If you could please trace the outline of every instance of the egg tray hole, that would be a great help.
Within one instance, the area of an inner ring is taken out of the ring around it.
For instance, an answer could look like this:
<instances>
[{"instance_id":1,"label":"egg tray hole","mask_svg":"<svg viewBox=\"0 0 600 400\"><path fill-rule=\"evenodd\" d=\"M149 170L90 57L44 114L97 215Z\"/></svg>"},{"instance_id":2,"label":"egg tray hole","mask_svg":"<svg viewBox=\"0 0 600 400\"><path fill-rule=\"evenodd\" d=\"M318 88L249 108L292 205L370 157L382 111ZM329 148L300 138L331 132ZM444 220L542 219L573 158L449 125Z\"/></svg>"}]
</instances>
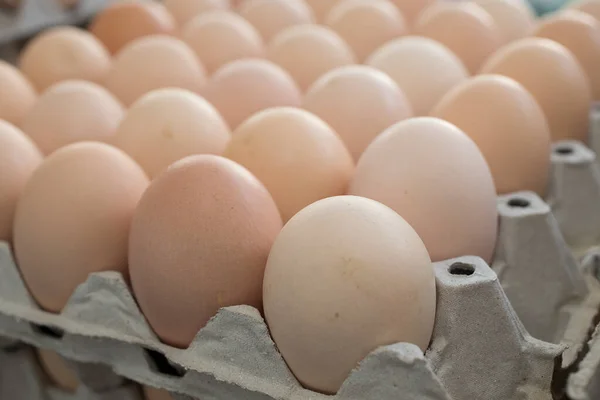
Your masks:
<instances>
[{"instance_id":1,"label":"egg tray hole","mask_svg":"<svg viewBox=\"0 0 600 400\"><path fill-rule=\"evenodd\" d=\"M452 275L464 276L468 276L473 275L476 269L474 265L466 263L460 262L455 262L448 268L448 272Z\"/></svg>"},{"instance_id":2,"label":"egg tray hole","mask_svg":"<svg viewBox=\"0 0 600 400\"><path fill-rule=\"evenodd\" d=\"M33 331L39 334L52 339L59 340L63 338L65 332L62 329L55 327L45 325L41 325L33 323L29 323Z\"/></svg>"},{"instance_id":3,"label":"egg tray hole","mask_svg":"<svg viewBox=\"0 0 600 400\"><path fill-rule=\"evenodd\" d=\"M563 145L564 146L560 146L554 149L554 152L559 155L563 155L565 156L573 154L574 150L572 147L567 146Z\"/></svg>"},{"instance_id":4,"label":"egg tray hole","mask_svg":"<svg viewBox=\"0 0 600 400\"><path fill-rule=\"evenodd\" d=\"M516 197L510 199L507 203L509 207L514 208L526 208L530 206L530 202L527 200L522 198Z\"/></svg>"},{"instance_id":5,"label":"egg tray hole","mask_svg":"<svg viewBox=\"0 0 600 400\"><path fill-rule=\"evenodd\" d=\"M184 377L187 371L183 367L176 365L172 363L161 353L154 350L148 348L144 348L145 357L150 367L154 372L176 378L180 378Z\"/></svg>"}]
</instances>

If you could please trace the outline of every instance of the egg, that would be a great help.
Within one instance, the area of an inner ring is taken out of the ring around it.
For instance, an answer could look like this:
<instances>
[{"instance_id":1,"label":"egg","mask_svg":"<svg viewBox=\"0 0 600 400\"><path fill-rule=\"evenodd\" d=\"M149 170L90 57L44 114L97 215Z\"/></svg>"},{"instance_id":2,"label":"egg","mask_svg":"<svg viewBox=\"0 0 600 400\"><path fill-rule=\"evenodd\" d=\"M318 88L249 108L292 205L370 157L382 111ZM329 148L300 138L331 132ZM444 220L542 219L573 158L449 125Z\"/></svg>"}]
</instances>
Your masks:
<instances>
[{"instance_id":1,"label":"egg","mask_svg":"<svg viewBox=\"0 0 600 400\"><path fill-rule=\"evenodd\" d=\"M80 383L78 377L70 366L57 352L39 348L37 349L39 364L50 380L53 385L69 393L75 393Z\"/></svg>"},{"instance_id":2,"label":"egg","mask_svg":"<svg viewBox=\"0 0 600 400\"><path fill-rule=\"evenodd\" d=\"M578 1L573 1L568 3L568 7L577 10L579 10L588 14L595 18L595 19L600 20L600 2L593 0L582 0Z\"/></svg>"},{"instance_id":3,"label":"egg","mask_svg":"<svg viewBox=\"0 0 600 400\"><path fill-rule=\"evenodd\" d=\"M4 61L0 60L0 119L4 120L13 124L19 124L23 118L35 103L37 95L32 85L26 77L16 68Z\"/></svg>"},{"instance_id":4,"label":"egg","mask_svg":"<svg viewBox=\"0 0 600 400\"><path fill-rule=\"evenodd\" d=\"M314 17L312 11L303 0L247 0L239 6L238 11L241 16L252 24L258 31L266 42L268 42L281 31L289 27L297 25L310 24L314 22Z\"/></svg>"},{"instance_id":5,"label":"egg","mask_svg":"<svg viewBox=\"0 0 600 400\"><path fill-rule=\"evenodd\" d=\"M113 143L131 156L145 171L150 178L156 177L160 172L171 164L189 155L198 154L222 154L230 138L230 131L226 123L213 106L201 97L191 92L181 89L160 89L147 94L134 103L118 127Z\"/></svg>"},{"instance_id":6,"label":"egg","mask_svg":"<svg viewBox=\"0 0 600 400\"><path fill-rule=\"evenodd\" d=\"M304 98L303 107L321 118L331 126L342 139L356 162L364 150L377 135L394 123L412 116L412 108L407 98L395 82L386 74L372 67L355 65L338 68L326 73L310 87Z\"/></svg>"},{"instance_id":7,"label":"egg","mask_svg":"<svg viewBox=\"0 0 600 400\"><path fill-rule=\"evenodd\" d=\"M428 37L438 41L446 46L462 60L470 73L476 73L484 61L504 43L501 33L490 14L475 3L467 2L440 2L432 5L425 10L416 21L413 32L417 35Z\"/></svg>"},{"instance_id":8,"label":"egg","mask_svg":"<svg viewBox=\"0 0 600 400\"><path fill-rule=\"evenodd\" d=\"M95 16L90 25L89 30L94 35L104 44L111 54L116 54L126 45L132 41L141 37L156 34L171 34L175 32L176 23L173 16L169 12L162 3L152 2L144 2L129 0L111 3L104 9Z\"/></svg>"},{"instance_id":9,"label":"egg","mask_svg":"<svg viewBox=\"0 0 600 400\"><path fill-rule=\"evenodd\" d=\"M111 139L124 114L123 106L104 88L93 83L85 81L70 80L58 83L50 87L44 92L24 119L21 125L24 132L31 137L44 154L49 154L61 147L74 142L91 140L98 141L106 141Z\"/></svg>"},{"instance_id":10,"label":"egg","mask_svg":"<svg viewBox=\"0 0 600 400\"><path fill-rule=\"evenodd\" d=\"M238 127L233 133L231 141L225 151L224 155L244 166L258 178L270 192L278 207L284 222L291 218L294 214L309 204L320 199L345 193L354 168L351 156L340 138L331 127L319 118L308 111L289 107L280 107L265 110L255 114Z\"/></svg>"},{"instance_id":11,"label":"egg","mask_svg":"<svg viewBox=\"0 0 600 400\"><path fill-rule=\"evenodd\" d=\"M78 285L84 282L90 273L111 270L118 271L127 276L127 247L130 224L135 208L148 183L148 179L141 168L125 153L107 144L94 142L83 142L69 145L49 155L35 171L26 185L17 206L14 222L14 253L23 278L32 295L42 308L51 312L60 312Z\"/></svg>"},{"instance_id":12,"label":"egg","mask_svg":"<svg viewBox=\"0 0 600 400\"><path fill-rule=\"evenodd\" d=\"M534 12L527 2L522 0L477 0L476 3L486 11L493 19L501 34L505 43L520 39L530 35L536 24Z\"/></svg>"},{"instance_id":13,"label":"egg","mask_svg":"<svg viewBox=\"0 0 600 400\"><path fill-rule=\"evenodd\" d=\"M267 108L281 106L300 106L302 99L302 94L290 75L280 67L266 60L254 59L242 59L227 64L214 73L203 93L204 97L216 107L233 130L242 122L256 112Z\"/></svg>"},{"instance_id":14,"label":"egg","mask_svg":"<svg viewBox=\"0 0 600 400\"><path fill-rule=\"evenodd\" d=\"M298 84L301 90L305 90L321 76L327 72L335 68L356 63L355 55L351 49L338 34L329 28L317 25L302 25L288 28L277 35L270 43L267 48L267 58L288 71Z\"/></svg>"},{"instance_id":15,"label":"egg","mask_svg":"<svg viewBox=\"0 0 600 400\"><path fill-rule=\"evenodd\" d=\"M587 141L588 129L588 116L592 95L588 79L583 69L571 52L561 44L545 38L526 38L506 45L491 57L482 68L481 73L486 74L499 74L512 78L524 86L535 98L541 107L548 121L553 141L568 139Z\"/></svg>"},{"instance_id":16,"label":"egg","mask_svg":"<svg viewBox=\"0 0 600 400\"><path fill-rule=\"evenodd\" d=\"M223 11L214 11L199 15L184 26L181 33L181 37L194 51L205 67L209 74L213 73L224 64L241 58L256 58L264 56L264 44L262 38L252 25L235 13Z\"/></svg>"},{"instance_id":17,"label":"egg","mask_svg":"<svg viewBox=\"0 0 600 400\"><path fill-rule=\"evenodd\" d=\"M18 200L27 182L34 171L38 167L42 160L42 155L33 142L20 130L15 126L6 121L0 120L0 171L3 171L0 175L0 241L11 241L12 235L14 214Z\"/></svg>"},{"instance_id":18,"label":"egg","mask_svg":"<svg viewBox=\"0 0 600 400\"><path fill-rule=\"evenodd\" d=\"M75 79L86 80L101 84L111 68L111 58L107 50L98 39L90 33L78 28L62 26L48 29L30 41L21 54L19 62L20 69L31 81L38 91L42 91L55 83L65 80Z\"/></svg>"},{"instance_id":19,"label":"egg","mask_svg":"<svg viewBox=\"0 0 600 400\"><path fill-rule=\"evenodd\" d=\"M282 225L276 205L266 189L249 171L234 162L215 155L195 155L178 161L155 179L141 199L133 220L129 244L129 265L133 289L141 309L155 332L165 343L179 347L187 347L201 328L223 307L242 304L262 308L262 281L268 253Z\"/></svg>"},{"instance_id":20,"label":"egg","mask_svg":"<svg viewBox=\"0 0 600 400\"><path fill-rule=\"evenodd\" d=\"M398 8L405 18L409 27L413 26L420 15L430 6L436 3L436 0L391 0Z\"/></svg>"},{"instance_id":21,"label":"egg","mask_svg":"<svg viewBox=\"0 0 600 400\"><path fill-rule=\"evenodd\" d=\"M313 11L315 18L317 22L324 22L328 15L330 11L340 0L305 0L305 1Z\"/></svg>"},{"instance_id":22,"label":"egg","mask_svg":"<svg viewBox=\"0 0 600 400\"><path fill-rule=\"evenodd\" d=\"M349 193L379 201L395 210L412 226L422 239L433 261L440 261L466 255L478 256L490 263L494 251L497 234L496 192L491 171L484 157L473 140L451 123L432 117L417 117L398 122L379 135L364 152L357 165L355 175L351 182Z\"/></svg>"},{"instance_id":23,"label":"egg","mask_svg":"<svg viewBox=\"0 0 600 400\"><path fill-rule=\"evenodd\" d=\"M199 92L206 82L206 73L205 69L191 48L181 40L164 35L151 35L133 41L120 51L115 57L113 66L106 79L106 87L113 93L128 107L143 95L153 90L168 87L174 87L186 89L195 92Z\"/></svg>"},{"instance_id":24,"label":"egg","mask_svg":"<svg viewBox=\"0 0 600 400\"><path fill-rule=\"evenodd\" d=\"M371 2L363 0L344 0L337 4L330 12L325 23L340 35L350 46L356 55L358 60L362 62L378 47L395 38L406 34L407 30L403 16L392 3L383 0Z\"/></svg>"},{"instance_id":25,"label":"egg","mask_svg":"<svg viewBox=\"0 0 600 400\"><path fill-rule=\"evenodd\" d=\"M388 74L398 85L407 97L413 109L415 115L420 116L427 115L444 94L453 87L467 79L469 74L466 68L459 58L446 47L440 43L431 39L417 36L406 36L391 41L378 49L367 59L366 63Z\"/></svg>"},{"instance_id":26,"label":"egg","mask_svg":"<svg viewBox=\"0 0 600 400\"><path fill-rule=\"evenodd\" d=\"M600 100L600 22L590 15L580 11L574 10L566 10L539 22L535 31L535 36L550 39L563 45L575 56L586 73L590 81L593 96L594 100Z\"/></svg>"},{"instance_id":27,"label":"egg","mask_svg":"<svg viewBox=\"0 0 600 400\"><path fill-rule=\"evenodd\" d=\"M168 391L160 389L153 388L145 385L144 389L145 399L148 400L173 400L173 398Z\"/></svg>"},{"instance_id":28,"label":"egg","mask_svg":"<svg viewBox=\"0 0 600 400\"><path fill-rule=\"evenodd\" d=\"M545 198L549 175L551 143L550 132L544 113L532 95L520 84L512 79L498 75L480 75L457 86L444 96L441 101L433 110L430 115L446 120L462 130L475 142L483 154L490 167L498 194L505 194L518 191L534 191Z\"/></svg>"},{"instance_id":29,"label":"egg","mask_svg":"<svg viewBox=\"0 0 600 400\"><path fill-rule=\"evenodd\" d=\"M164 4L167 9L175 18L176 22L180 25L184 25L199 14L209 11L218 10L226 10L230 8L230 0L164 0Z\"/></svg>"},{"instance_id":30,"label":"egg","mask_svg":"<svg viewBox=\"0 0 600 400\"><path fill-rule=\"evenodd\" d=\"M431 261L424 244L412 227L394 211L378 202L357 196L337 196L318 201L303 209L286 224L274 243L268 259L264 281L264 301L265 315L272 336L287 364L298 380L307 388L330 394L335 393L353 369L372 351L381 346L402 342L414 343L425 351L432 336L436 304L435 278Z\"/></svg>"}]
</instances>

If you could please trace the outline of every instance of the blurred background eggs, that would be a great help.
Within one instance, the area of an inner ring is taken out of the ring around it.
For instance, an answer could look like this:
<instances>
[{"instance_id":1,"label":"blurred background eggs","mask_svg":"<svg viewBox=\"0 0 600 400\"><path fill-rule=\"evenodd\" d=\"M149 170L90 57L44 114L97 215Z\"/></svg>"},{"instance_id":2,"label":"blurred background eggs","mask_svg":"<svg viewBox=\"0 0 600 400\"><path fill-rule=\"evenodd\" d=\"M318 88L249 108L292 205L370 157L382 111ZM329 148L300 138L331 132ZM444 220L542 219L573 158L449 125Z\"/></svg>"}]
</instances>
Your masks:
<instances>
[{"instance_id":1,"label":"blurred background eggs","mask_svg":"<svg viewBox=\"0 0 600 400\"><path fill-rule=\"evenodd\" d=\"M536 24L534 13L526 1L520 0L476 0L475 2L489 14L493 19L502 36L504 43L520 39L530 35Z\"/></svg>"},{"instance_id":2,"label":"blurred background eggs","mask_svg":"<svg viewBox=\"0 0 600 400\"><path fill-rule=\"evenodd\" d=\"M19 124L24 117L29 111L35 102L37 97L36 92L29 80L16 68L8 63L0 60L0 118L13 124Z\"/></svg>"},{"instance_id":3,"label":"blurred background eggs","mask_svg":"<svg viewBox=\"0 0 600 400\"><path fill-rule=\"evenodd\" d=\"M201 13L214 10L226 10L230 8L230 0L163 0L166 8L174 17L178 25L182 26Z\"/></svg>"},{"instance_id":4,"label":"blurred background eggs","mask_svg":"<svg viewBox=\"0 0 600 400\"><path fill-rule=\"evenodd\" d=\"M239 14L256 28L266 43L270 42L273 37L283 30L292 26L298 25L311 24L314 20L314 16L312 11L303 0L246 0L241 3L237 10Z\"/></svg>"}]
</instances>

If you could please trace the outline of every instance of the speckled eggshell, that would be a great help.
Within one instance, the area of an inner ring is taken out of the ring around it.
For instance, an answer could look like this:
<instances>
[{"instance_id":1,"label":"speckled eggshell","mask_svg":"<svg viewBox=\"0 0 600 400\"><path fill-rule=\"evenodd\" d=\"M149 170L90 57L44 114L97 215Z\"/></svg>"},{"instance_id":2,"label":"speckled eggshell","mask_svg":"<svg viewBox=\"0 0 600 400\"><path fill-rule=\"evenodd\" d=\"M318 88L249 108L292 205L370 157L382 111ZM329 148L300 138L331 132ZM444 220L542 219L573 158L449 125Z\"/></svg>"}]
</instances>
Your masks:
<instances>
[{"instance_id":1,"label":"speckled eggshell","mask_svg":"<svg viewBox=\"0 0 600 400\"><path fill-rule=\"evenodd\" d=\"M141 200L133 220L129 244L129 265L134 292L141 309L155 332L165 343L179 347L187 347L199 331L221 307L244 304L262 309L262 281L268 253L282 225L275 203L263 185L246 169L230 160L214 155L197 155L188 157L175 163L153 181Z\"/></svg>"},{"instance_id":2,"label":"speckled eggshell","mask_svg":"<svg viewBox=\"0 0 600 400\"><path fill-rule=\"evenodd\" d=\"M207 12L217 10L226 10L230 8L230 0L164 0L165 8L174 16L177 23L182 26L198 15Z\"/></svg>"},{"instance_id":3,"label":"speckled eggshell","mask_svg":"<svg viewBox=\"0 0 600 400\"><path fill-rule=\"evenodd\" d=\"M519 82L534 96L544 112L548 121L553 141L568 139L573 139L586 142L588 135L588 117L592 95L589 79L580 64L575 57L566 47L552 40L541 38L526 38L506 45L491 57L482 68L481 73L486 74L498 74L507 76Z\"/></svg>"},{"instance_id":4,"label":"speckled eggshell","mask_svg":"<svg viewBox=\"0 0 600 400\"><path fill-rule=\"evenodd\" d=\"M419 117L402 121L390 127L375 139L363 154L357 165L356 172L350 186L350 194L366 197L379 201L395 210L414 228L424 242L433 262L466 255L478 256L490 263L494 251L497 234L496 192L490 168L478 147L465 133L455 126L438 118Z\"/></svg>"},{"instance_id":5,"label":"speckled eggshell","mask_svg":"<svg viewBox=\"0 0 600 400\"><path fill-rule=\"evenodd\" d=\"M113 143L134 158L146 172L151 179L157 176L161 171L180 159L193 154L222 154L230 138L230 131L226 123L214 107L203 98L191 92L181 89L159 89L145 95L132 105L117 130Z\"/></svg>"},{"instance_id":6,"label":"speckled eggshell","mask_svg":"<svg viewBox=\"0 0 600 400\"><path fill-rule=\"evenodd\" d=\"M4 120L13 124L19 124L36 101L37 95L35 90L27 78L16 68L4 61L0 61L0 119Z\"/></svg>"},{"instance_id":7,"label":"speckled eggshell","mask_svg":"<svg viewBox=\"0 0 600 400\"><path fill-rule=\"evenodd\" d=\"M435 278L430 258L422 241L412 227L394 211L378 202L357 196L337 196L318 201L303 209L287 223L276 240L270 253L265 273L264 288L264 303L266 319L273 338L290 369L305 387L329 394L335 393L357 364L372 351L381 346L402 342L413 343L425 351L431 338L434 323L436 303Z\"/></svg>"},{"instance_id":8,"label":"speckled eggshell","mask_svg":"<svg viewBox=\"0 0 600 400\"><path fill-rule=\"evenodd\" d=\"M42 155L33 142L19 129L6 121L0 120L0 172L0 217L0 241L11 241L12 237L13 224L13 220L17 202L27 182L34 171L38 167L42 160Z\"/></svg>"},{"instance_id":9,"label":"speckled eggshell","mask_svg":"<svg viewBox=\"0 0 600 400\"><path fill-rule=\"evenodd\" d=\"M14 223L14 252L24 280L32 295L43 309L53 312L60 312L78 285L84 282L90 273L110 270L119 271L127 277L127 247L130 224L137 204L148 183L148 179L141 168L122 151L109 145L95 142L83 142L69 145L55 152L44 160L29 180L18 203Z\"/></svg>"},{"instance_id":10,"label":"speckled eggshell","mask_svg":"<svg viewBox=\"0 0 600 400\"><path fill-rule=\"evenodd\" d=\"M532 9L526 1L520 0L476 0L477 4L491 15L503 37L505 43L520 39L530 35L533 31L536 24L535 15Z\"/></svg>"},{"instance_id":11,"label":"speckled eggshell","mask_svg":"<svg viewBox=\"0 0 600 400\"><path fill-rule=\"evenodd\" d=\"M234 131L231 141L223 155L246 167L262 182L272 195L279 208L283 221L286 221L302 208L322 198L345 194L354 168L351 156L340 138L327 123L308 111L289 107L270 108L255 114Z\"/></svg>"},{"instance_id":12,"label":"speckled eggshell","mask_svg":"<svg viewBox=\"0 0 600 400\"><path fill-rule=\"evenodd\" d=\"M44 92L24 119L21 125L24 132L31 137L43 153L47 155L61 147L74 142L90 140L99 141L106 141L112 138L124 114L123 106L104 88L91 82L70 80L58 83L50 87Z\"/></svg>"},{"instance_id":13,"label":"speckled eggshell","mask_svg":"<svg viewBox=\"0 0 600 400\"><path fill-rule=\"evenodd\" d=\"M338 68L324 75L311 86L304 97L303 107L321 118L331 126L340 136L356 162L364 150L376 136L388 127L401 120L408 118L413 115L412 108L406 96L394 81L386 74L374 68L366 66L355 65Z\"/></svg>"},{"instance_id":14,"label":"speckled eggshell","mask_svg":"<svg viewBox=\"0 0 600 400\"><path fill-rule=\"evenodd\" d=\"M247 0L239 6L238 11L240 15L255 27L267 43L283 30L289 27L297 25L310 24L314 22L314 17L312 11L303 0Z\"/></svg>"}]
</instances>

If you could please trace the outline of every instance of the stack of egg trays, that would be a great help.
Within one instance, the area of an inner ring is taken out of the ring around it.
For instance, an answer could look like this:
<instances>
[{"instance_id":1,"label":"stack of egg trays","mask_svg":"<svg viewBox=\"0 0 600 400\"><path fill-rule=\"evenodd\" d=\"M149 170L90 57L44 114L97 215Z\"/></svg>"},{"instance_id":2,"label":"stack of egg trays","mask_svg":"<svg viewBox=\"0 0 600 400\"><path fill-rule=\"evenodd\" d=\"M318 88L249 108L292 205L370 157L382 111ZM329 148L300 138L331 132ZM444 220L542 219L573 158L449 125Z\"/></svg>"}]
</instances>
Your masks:
<instances>
[{"instance_id":1,"label":"stack of egg trays","mask_svg":"<svg viewBox=\"0 0 600 400\"><path fill-rule=\"evenodd\" d=\"M128 381L171 391L174 399L315 400L324 399L355 400L470 400L474 399L507 400L598 399L594 386L600 385L600 335L594 336L600 301L599 267L600 253L594 246L600 243L600 170L593 152L578 142L561 142L552 149L552 183L547 203L530 191L498 197L500 225L496 253L491 267L478 257L465 257L434 263L437 285L437 312L432 341L424 355L416 346L402 342L373 350L355 369L335 396L327 396L304 389L293 376L273 342L260 312L249 306L223 307L198 334L187 350L163 345L148 325L122 276L116 272L94 273L76 289L60 315L42 311L30 297L7 243L0 243L0 349L0 399L54 400L105 399L139 400L139 393ZM72 364L82 384L78 393L71 395L52 393L39 381L31 346L56 351Z\"/></svg>"}]
</instances>

